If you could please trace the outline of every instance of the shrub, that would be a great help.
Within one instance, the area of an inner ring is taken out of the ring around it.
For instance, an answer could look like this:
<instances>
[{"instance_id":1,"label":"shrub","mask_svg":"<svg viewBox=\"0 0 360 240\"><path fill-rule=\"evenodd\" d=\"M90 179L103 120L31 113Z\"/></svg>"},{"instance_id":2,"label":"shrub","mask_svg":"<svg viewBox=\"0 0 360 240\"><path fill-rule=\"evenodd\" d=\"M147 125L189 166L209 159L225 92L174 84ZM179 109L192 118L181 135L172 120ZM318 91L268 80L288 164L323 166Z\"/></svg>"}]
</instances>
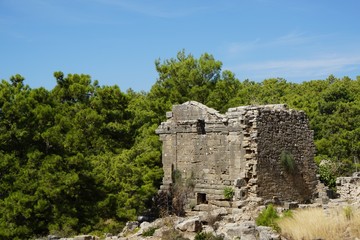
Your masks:
<instances>
[{"instance_id":1,"label":"shrub","mask_svg":"<svg viewBox=\"0 0 360 240\"><path fill-rule=\"evenodd\" d=\"M198 233L197 233L194 239L195 240L222 240L225 239L221 236L215 236L211 233L200 232Z\"/></svg>"},{"instance_id":2,"label":"shrub","mask_svg":"<svg viewBox=\"0 0 360 240\"><path fill-rule=\"evenodd\" d=\"M262 211L256 219L256 224L259 226L268 226L273 228L278 231L278 227L276 221L279 217L279 216L276 211L272 204L270 204Z\"/></svg>"},{"instance_id":3,"label":"shrub","mask_svg":"<svg viewBox=\"0 0 360 240\"><path fill-rule=\"evenodd\" d=\"M185 207L188 202L188 196L193 190L195 186L194 173L192 172L190 177L188 179L184 179L182 176L181 172L178 170L174 170L172 174L172 179L173 183L170 190L171 200L171 211L170 209L166 209L167 213L169 214L173 214L172 213L178 216L184 216L185 212Z\"/></svg>"},{"instance_id":4,"label":"shrub","mask_svg":"<svg viewBox=\"0 0 360 240\"><path fill-rule=\"evenodd\" d=\"M334 190L336 190L336 179L337 175L336 173L338 170L339 166L336 165L336 163L334 163L328 160L324 160L319 164L319 168L318 169L320 177L319 178L321 182L322 182L331 189Z\"/></svg>"},{"instance_id":5,"label":"shrub","mask_svg":"<svg viewBox=\"0 0 360 240\"><path fill-rule=\"evenodd\" d=\"M187 190L184 184L180 171L176 169L176 170L173 171L172 177L173 181L173 185L171 187L171 202L172 212L178 216L183 216L185 213L184 207L186 203L187 199L187 194L186 190Z\"/></svg>"},{"instance_id":6,"label":"shrub","mask_svg":"<svg viewBox=\"0 0 360 240\"><path fill-rule=\"evenodd\" d=\"M295 162L294 158L291 153L285 150L284 149L281 153L280 158L281 163L283 167L284 167L287 172L292 173L295 171Z\"/></svg>"},{"instance_id":7,"label":"shrub","mask_svg":"<svg viewBox=\"0 0 360 240\"><path fill-rule=\"evenodd\" d=\"M153 236L153 235L155 232L157 228L153 227L150 227L150 228L143 232L142 235L142 236L146 237L149 236Z\"/></svg>"},{"instance_id":8,"label":"shrub","mask_svg":"<svg viewBox=\"0 0 360 240\"><path fill-rule=\"evenodd\" d=\"M224 192L224 198L228 200L231 200L233 197L235 193L233 188L229 187L225 187Z\"/></svg>"}]
</instances>

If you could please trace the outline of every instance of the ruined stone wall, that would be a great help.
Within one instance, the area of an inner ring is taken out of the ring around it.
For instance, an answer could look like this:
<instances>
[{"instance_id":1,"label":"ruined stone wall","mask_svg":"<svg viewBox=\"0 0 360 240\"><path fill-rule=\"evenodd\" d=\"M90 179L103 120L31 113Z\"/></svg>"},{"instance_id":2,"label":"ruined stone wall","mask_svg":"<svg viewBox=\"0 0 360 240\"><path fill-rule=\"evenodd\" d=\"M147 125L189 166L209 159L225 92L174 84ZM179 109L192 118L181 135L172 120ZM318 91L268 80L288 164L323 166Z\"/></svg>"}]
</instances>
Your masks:
<instances>
[{"instance_id":1,"label":"ruined stone wall","mask_svg":"<svg viewBox=\"0 0 360 240\"><path fill-rule=\"evenodd\" d=\"M235 200L242 200L250 198L253 199L257 198L256 187L256 171L257 141L257 135L256 118L259 112L259 107L253 106L242 106L235 108L230 108L226 114L228 118L228 122L231 127L230 134L237 138L241 154L234 161L239 169L232 177L234 181L235 193Z\"/></svg>"},{"instance_id":2,"label":"ruined stone wall","mask_svg":"<svg viewBox=\"0 0 360 240\"><path fill-rule=\"evenodd\" d=\"M286 109L285 106L278 105L271 108L267 107L263 108L259 113L257 117L257 158L256 175L257 181L256 192L258 196L266 199L270 199L276 197L281 200L287 200L303 202L311 199L315 193L317 181L315 173L316 166L313 160L315 151L313 140L313 132L309 128L308 120L303 112ZM293 159L293 169L280 159L282 154L290 160Z\"/></svg>"},{"instance_id":3,"label":"ruined stone wall","mask_svg":"<svg viewBox=\"0 0 360 240\"><path fill-rule=\"evenodd\" d=\"M336 181L336 191L340 198L349 201L354 201L359 203L360 201L360 172L356 172L350 177L338 177Z\"/></svg>"},{"instance_id":4,"label":"ruined stone wall","mask_svg":"<svg viewBox=\"0 0 360 240\"><path fill-rule=\"evenodd\" d=\"M167 113L168 120L162 123L156 131L163 143L163 162L164 174L162 190L168 189L172 182L172 175L175 169L180 173L184 183L189 182L194 184L193 197L200 193L209 201L224 200L224 188L229 187L233 188L235 192L234 200L255 199L255 198L270 199L276 197L281 200L304 201L311 198L316 189L315 165L313 161L314 148L312 131L309 130L308 123L304 113L286 109L286 105L245 106L245 107L230 108L226 114L220 114L215 110L196 102L191 101L180 105L173 106L172 112ZM287 151L293 156L296 168L291 174L284 169L280 162L281 151Z\"/></svg>"},{"instance_id":5,"label":"ruined stone wall","mask_svg":"<svg viewBox=\"0 0 360 240\"><path fill-rule=\"evenodd\" d=\"M194 192L199 193L206 194L206 200L224 199L223 193L225 186L233 186L233 176L236 169L239 171L239 167L235 167L235 159L240 160L239 142L238 131L234 134L229 134L227 118L223 115L214 110L196 102L188 102L187 104L175 105L172 112L168 113L169 120L161 125L157 131L163 143L163 160L164 176L162 189L167 189L172 182L172 173L176 170L180 173L184 183L189 182L193 182L195 186Z\"/></svg>"}]
</instances>

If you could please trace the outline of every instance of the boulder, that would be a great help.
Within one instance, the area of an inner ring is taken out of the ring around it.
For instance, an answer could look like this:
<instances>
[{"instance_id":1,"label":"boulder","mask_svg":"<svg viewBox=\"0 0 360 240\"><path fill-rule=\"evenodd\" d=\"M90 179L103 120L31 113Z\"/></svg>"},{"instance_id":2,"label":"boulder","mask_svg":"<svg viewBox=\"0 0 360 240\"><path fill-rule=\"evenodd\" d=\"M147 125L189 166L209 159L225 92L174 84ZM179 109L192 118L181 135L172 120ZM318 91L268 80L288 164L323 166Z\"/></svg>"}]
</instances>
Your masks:
<instances>
[{"instance_id":1,"label":"boulder","mask_svg":"<svg viewBox=\"0 0 360 240\"><path fill-rule=\"evenodd\" d=\"M240 235L242 240L256 240L257 238L257 233L256 226L255 222L251 221L247 221L240 224L240 230L241 234Z\"/></svg>"},{"instance_id":2,"label":"boulder","mask_svg":"<svg viewBox=\"0 0 360 240\"><path fill-rule=\"evenodd\" d=\"M242 240L257 240L258 231L257 233L255 222L251 221L245 221L247 222L237 223L228 223L220 227L217 232L217 235L224 235L224 239L226 240L230 240L238 238Z\"/></svg>"},{"instance_id":3,"label":"boulder","mask_svg":"<svg viewBox=\"0 0 360 240\"><path fill-rule=\"evenodd\" d=\"M182 231L193 232L200 232L202 229L202 225L199 219L199 217L193 217L188 219L187 219L181 222L176 225L176 229L178 229Z\"/></svg>"},{"instance_id":4,"label":"boulder","mask_svg":"<svg viewBox=\"0 0 360 240\"><path fill-rule=\"evenodd\" d=\"M210 214L214 216L223 216L228 214L227 209L223 207L222 207L220 208L219 208L212 210Z\"/></svg>"},{"instance_id":5,"label":"boulder","mask_svg":"<svg viewBox=\"0 0 360 240\"><path fill-rule=\"evenodd\" d=\"M261 226L256 227L256 228L258 232L259 238L259 240L279 240L281 239L279 234L275 232L274 231L271 227Z\"/></svg>"}]
</instances>

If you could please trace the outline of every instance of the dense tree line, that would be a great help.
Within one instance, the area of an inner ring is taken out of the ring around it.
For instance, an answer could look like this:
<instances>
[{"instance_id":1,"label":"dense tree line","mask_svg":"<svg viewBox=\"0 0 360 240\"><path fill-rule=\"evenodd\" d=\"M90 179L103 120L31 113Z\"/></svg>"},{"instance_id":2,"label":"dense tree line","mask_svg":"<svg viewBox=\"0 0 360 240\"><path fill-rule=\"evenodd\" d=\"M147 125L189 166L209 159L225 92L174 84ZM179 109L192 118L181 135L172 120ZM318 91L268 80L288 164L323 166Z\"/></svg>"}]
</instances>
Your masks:
<instances>
[{"instance_id":1,"label":"dense tree line","mask_svg":"<svg viewBox=\"0 0 360 240\"><path fill-rule=\"evenodd\" d=\"M164 61L158 60L154 63L159 76L149 92L122 91L116 86L101 86L88 75L53 73L57 84L51 91L43 88L32 89L25 84L22 76L16 75L0 83L0 239L21 239L53 233L65 235L95 231L118 231L123 224L150 207L152 198L156 193L162 179L161 156L161 145L154 131L174 104L195 100L224 112L230 107L244 105L286 103L292 108L304 110L310 118L311 127L315 132L315 141L317 149L316 162L326 159L338 167L324 170L331 175L352 173L360 164L355 164L360 155L360 76L356 79L328 77L324 80L314 80L301 83L291 83L279 78L256 82L248 80L239 81L231 71L222 71L222 63L209 54L203 54L197 59L181 50L176 57Z\"/></svg>"}]
</instances>

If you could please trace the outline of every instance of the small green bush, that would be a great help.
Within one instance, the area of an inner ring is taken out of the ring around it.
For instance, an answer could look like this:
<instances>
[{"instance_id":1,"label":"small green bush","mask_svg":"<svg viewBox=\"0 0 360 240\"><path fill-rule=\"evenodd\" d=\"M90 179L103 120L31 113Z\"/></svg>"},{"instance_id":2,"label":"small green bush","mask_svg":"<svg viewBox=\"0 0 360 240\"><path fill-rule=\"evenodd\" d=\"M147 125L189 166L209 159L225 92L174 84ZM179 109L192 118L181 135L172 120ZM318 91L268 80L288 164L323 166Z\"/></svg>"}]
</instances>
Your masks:
<instances>
[{"instance_id":1,"label":"small green bush","mask_svg":"<svg viewBox=\"0 0 360 240\"><path fill-rule=\"evenodd\" d=\"M233 197L235 193L233 188L229 187L225 187L224 192L224 198L228 200L231 200Z\"/></svg>"},{"instance_id":2,"label":"small green bush","mask_svg":"<svg viewBox=\"0 0 360 240\"><path fill-rule=\"evenodd\" d=\"M157 228L153 227L150 227L150 228L143 232L142 235L142 236L146 237L149 236L153 236Z\"/></svg>"},{"instance_id":3,"label":"small green bush","mask_svg":"<svg viewBox=\"0 0 360 240\"><path fill-rule=\"evenodd\" d=\"M276 210L272 204L270 204L262 211L256 219L256 224L259 226L268 226L274 228L275 230L279 230L277 225L276 222L276 221L279 217L279 216L276 211Z\"/></svg>"},{"instance_id":4,"label":"small green bush","mask_svg":"<svg viewBox=\"0 0 360 240\"><path fill-rule=\"evenodd\" d=\"M287 172L293 173L295 170L295 162L294 158L291 153L285 150L284 149L281 153L280 158L281 163L283 167L284 167Z\"/></svg>"},{"instance_id":5,"label":"small green bush","mask_svg":"<svg viewBox=\"0 0 360 240\"><path fill-rule=\"evenodd\" d=\"M323 163L325 164L320 164L318 169L320 177L320 181L322 182L331 189L335 191L336 191L336 174L331 163Z\"/></svg>"},{"instance_id":6,"label":"small green bush","mask_svg":"<svg viewBox=\"0 0 360 240\"><path fill-rule=\"evenodd\" d=\"M215 236L211 233L200 232L198 233L197 233L194 239L195 240L222 240L225 239L221 236Z\"/></svg>"}]
</instances>

